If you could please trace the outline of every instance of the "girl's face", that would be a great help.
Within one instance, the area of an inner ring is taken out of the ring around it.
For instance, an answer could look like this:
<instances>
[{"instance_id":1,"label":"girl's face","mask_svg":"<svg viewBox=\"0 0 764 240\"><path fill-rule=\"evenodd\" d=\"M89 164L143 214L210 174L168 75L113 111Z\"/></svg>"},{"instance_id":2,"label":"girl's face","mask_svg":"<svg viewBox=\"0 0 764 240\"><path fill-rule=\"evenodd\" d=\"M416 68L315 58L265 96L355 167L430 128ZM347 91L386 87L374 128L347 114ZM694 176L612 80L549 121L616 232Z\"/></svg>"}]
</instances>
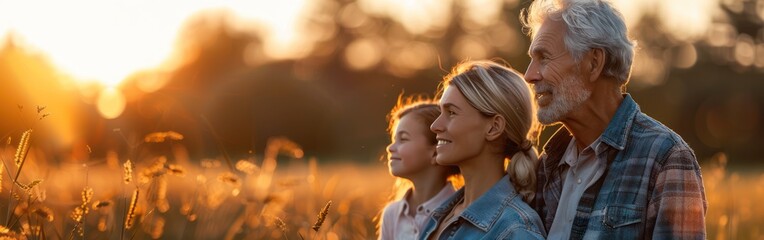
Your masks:
<instances>
[{"instance_id":1,"label":"girl's face","mask_svg":"<svg viewBox=\"0 0 764 240\"><path fill-rule=\"evenodd\" d=\"M395 176L409 179L427 168L431 167L434 161L435 147L425 133L430 130L417 115L407 114L400 119L395 127L392 137L392 143L387 147L388 153L389 167L391 174Z\"/></svg>"},{"instance_id":2,"label":"girl's face","mask_svg":"<svg viewBox=\"0 0 764 240\"><path fill-rule=\"evenodd\" d=\"M487 145L486 133L490 130L491 123L490 118L485 116L470 104L458 88L450 86L446 88L440 100L441 114L431 125L431 130L437 134L436 162L441 165L457 165L464 160L473 158L481 154Z\"/></svg>"}]
</instances>

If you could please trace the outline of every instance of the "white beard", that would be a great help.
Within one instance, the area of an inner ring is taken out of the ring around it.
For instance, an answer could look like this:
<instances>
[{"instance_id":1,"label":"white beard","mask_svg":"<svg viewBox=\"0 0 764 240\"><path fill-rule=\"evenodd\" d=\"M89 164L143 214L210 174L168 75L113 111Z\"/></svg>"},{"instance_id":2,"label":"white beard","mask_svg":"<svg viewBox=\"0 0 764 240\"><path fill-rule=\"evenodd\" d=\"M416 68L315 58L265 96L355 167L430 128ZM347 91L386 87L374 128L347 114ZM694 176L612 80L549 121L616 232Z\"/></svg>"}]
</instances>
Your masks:
<instances>
[{"instance_id":1,"label":"white beard","mask_svg":"<svg viewBox=\"0 0 764 240\"><path fill-rule=\"evenodd\" d=\"M552 93L553 98L551 103L550 103L544 107L539 107L537 115L539 122L546 125L552 124L561 120L561 118L567 115L578 107L591 96L591 91L585 88L582 81L576 77L570 77L561 81L561 84L554 88L542 82L536 83L534 87L538 93L548 90L553 90Z\"/></svg>"}]
</instances>

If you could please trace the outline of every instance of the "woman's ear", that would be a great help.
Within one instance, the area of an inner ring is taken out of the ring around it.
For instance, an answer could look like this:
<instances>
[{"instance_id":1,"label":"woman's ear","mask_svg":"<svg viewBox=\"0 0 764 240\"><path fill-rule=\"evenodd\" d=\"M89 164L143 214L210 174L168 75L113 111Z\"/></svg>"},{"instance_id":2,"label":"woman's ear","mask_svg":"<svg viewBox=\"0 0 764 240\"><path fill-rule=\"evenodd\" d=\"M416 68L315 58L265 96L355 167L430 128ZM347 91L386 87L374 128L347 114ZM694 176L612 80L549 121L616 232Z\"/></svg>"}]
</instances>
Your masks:
<instances>
[{"instance_id":1,"label":"woman's ear","mask_svg":"<svg viewBox=\"0 0 764 240\"><path fill-rule=\"evenodd\" d=\"M489 126L488 130L486 134L486 140L491 141L498 139L502 134L504 131L505 125L505 121L506 121L503 117L503 116L497 114L492 117L491 117Z\"/></svg>"}]
</instances>

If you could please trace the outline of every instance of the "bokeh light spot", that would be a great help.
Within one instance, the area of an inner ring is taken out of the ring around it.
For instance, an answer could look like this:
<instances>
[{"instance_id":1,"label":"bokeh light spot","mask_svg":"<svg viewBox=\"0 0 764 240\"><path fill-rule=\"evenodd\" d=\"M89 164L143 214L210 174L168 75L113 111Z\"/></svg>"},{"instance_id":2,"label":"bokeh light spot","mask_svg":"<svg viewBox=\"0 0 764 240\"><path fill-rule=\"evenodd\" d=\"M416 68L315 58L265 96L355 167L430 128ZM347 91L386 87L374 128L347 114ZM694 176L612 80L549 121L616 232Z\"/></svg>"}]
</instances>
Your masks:
<instances>
[{"instance_id":1,"label":"bokeh light spot","mask_svg":"<svg viewBox=\"0 0 764 240\"><path fill-rule=\"evenodd\" d=\"M759 68L764 68L764 43L761 43L756 46L756 57L755 66Z\"/></svg>"},{"instance_id":2,"label":"bokeh light spot","mask_svg":"<svg viewBox=\"0 0 764 240\"><path fill-rule=\"evenodd\" d=\"M452 52L455 58L460 59L483 59L487 57L489 53L488 50L481 40L476 37L470 36L464 36L457 39L453 47Z\"/></svg>"},{"instance_id":3,"label":"bokeh light spot","mask_svg":"<svg viewBox=\"0 0 764 240\"><path fill-rule=\"evenodd\" d=\"M716 23L709 28L707 37L707 41L711 46L720 47L727 47L734 46L735 42L735 39L737 35L737 31L734 26L724 23Z\"/></svg>"},{"instance_id":4,"label":"bokeh light spot","mask_svg":"<svg viewBox=\"0 0 764 240\"><path fill-rule=\"evenodd\" d=\"M679 47L674 60L674 66L678 68L686 69L694 66L697 60L697 52L695 47L691 44L687 43Z\"/></svg>"},{"instance_id":5,"label":"bokeh light spot","mask_svg":"<svg viewBox=\"0 0 764 240\"><path fill-rule=\"evenodd\" d=\"M754 46L753 39L749 35L745 34L741 34L738 38L737 43L735 46L734 53L735 59L740 65L745 66L751 66L754 62L755 58L754 51Z\"/></svg>"},{"instance_id":6,"label":"bokeh light spot","mask_svg":"<svg viewBox=\"0 0 764 240\"><path fill-rule=\"evenodd\" d=\"M352 3L342 8L341 12L339 14L339 23L348 28L356 28L361 26L365 24L368 19L367 15L363 13L356 3Z\"/></svg>"},{"instance_id":7,"label":"bokeh light spot","mask_svg":"<svg viewBox=\"0 0 764 240\"><path fill-rule=\"evenodd\" d=\"M113 119L119 117L123 113L126 104L126 100L124 96L118 89L114 88L106 88L100 92L97 102L97 108L102 117L109 119Z\"/></svg>"},{"instance_id":8,"label":"bokeh light spot","mask_svg":"<svg viewBox=\"0 0 764 240\"><path fill-rule=\"evenodd\" d=\"M382 57L381 48L381 44L376 41L372 39L359 39L352 42L347 48L345 52L345 60L348 66L356 70L363 70L368 69L378 64Z\"/></svg>"}]
</instances>

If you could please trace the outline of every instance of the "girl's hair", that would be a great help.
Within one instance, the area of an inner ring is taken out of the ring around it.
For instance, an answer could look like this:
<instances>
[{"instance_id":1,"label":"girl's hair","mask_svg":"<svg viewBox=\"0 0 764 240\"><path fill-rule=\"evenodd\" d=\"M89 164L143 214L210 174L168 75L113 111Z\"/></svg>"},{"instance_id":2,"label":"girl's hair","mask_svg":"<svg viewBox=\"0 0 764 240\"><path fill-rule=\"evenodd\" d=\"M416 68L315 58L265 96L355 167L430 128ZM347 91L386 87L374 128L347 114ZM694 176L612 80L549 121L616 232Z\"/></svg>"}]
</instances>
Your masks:
<instances>
[{"instance_id":1,"label":"girl's hair","mask_svg":"<svg viewBox=\"0 0 764 240\"><path fill-rule=\"evenodd\" d=\"M451 73L445 77L439 88L439 94L443 93L446 87L453 86L458 88L470 104L484 115L489 117L499 115L505 119L505 126L503 144L505 158L509 158L509 165L507 171L510 176L512 183L526 202L531 202L535 194L536 182L535 172L538 162L538 155L532 144L536 137L539 124L536 119L536 110L532 102L531 91L521 74L515 70L491 61L466 61L455 66Z\"/></svg>"},{"instance_id":2,"label":"girl's hair","mask_svg":"<svg viewBox=\"0 0 764 240\"><path fill-rule=\"evenodd\" d=\"M441 112L438 103L434 100L421 95L413 95L404 98L400 93L396 104L387 116L388 122L388 132L392 138L396 125L404 116L409 115L416 116L419 121L425 126L423 134L427 137L429 143L433 145L437 144L436 134L430 130L429 126L437 119ZM396 200L401 199L406 192L412 185L409 181L401 178L397 178L394 187L393 195L391 200ZM458 166L442 166L448 169L447 173L449 180L455 188L461 187L463 181L459 175L460 171Z\"/></svg>"}]
</instances>

